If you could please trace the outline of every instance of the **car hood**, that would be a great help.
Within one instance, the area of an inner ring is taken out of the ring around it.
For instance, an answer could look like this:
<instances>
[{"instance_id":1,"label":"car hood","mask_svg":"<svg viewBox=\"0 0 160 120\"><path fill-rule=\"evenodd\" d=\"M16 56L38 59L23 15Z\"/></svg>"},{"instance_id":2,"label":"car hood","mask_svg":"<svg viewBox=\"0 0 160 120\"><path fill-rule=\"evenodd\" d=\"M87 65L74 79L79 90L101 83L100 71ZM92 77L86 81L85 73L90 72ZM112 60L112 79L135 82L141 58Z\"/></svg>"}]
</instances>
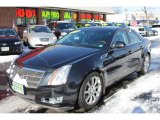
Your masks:
<instances>
[{"instance_id":1,"label":"car hood","mask_svg":"<svg viewBox=\"0 0 160 120\"><path fill-rule=\"evenodd\" d=\"M36 49L24 55L21 55L21 57L17 59L17 63L21 65L23 64L24 66L29 67L34 67L32 66L44 68L49 68L54 69L52 68L57 68L70 63L88 56L94 54L99 51L101 50L99 49L87 48L83 47L79 47L63 45L54 45L56 46L51 46L49 47Z\"/></svg>"},{"instance_id":2,"label":"car hood","mask_svg":"<svg viewBox=\"0 0 160 120\"><path fill-rule=\"evenodd\" d=\"M0 42L15 42L20 41L20 38L17 36L0 36Z\"/></svg>"},{"instance_id":3,"label":"car hood","mask_svg":"<svg viewBox=\"0 0 160 120\"><path fill-rule=\"evenodd\" d=\"M54 34L52 33L30 33L29 32L28 37L32 37L45 38L49 38L54 37Z\"/></svg>"}]
</instances>

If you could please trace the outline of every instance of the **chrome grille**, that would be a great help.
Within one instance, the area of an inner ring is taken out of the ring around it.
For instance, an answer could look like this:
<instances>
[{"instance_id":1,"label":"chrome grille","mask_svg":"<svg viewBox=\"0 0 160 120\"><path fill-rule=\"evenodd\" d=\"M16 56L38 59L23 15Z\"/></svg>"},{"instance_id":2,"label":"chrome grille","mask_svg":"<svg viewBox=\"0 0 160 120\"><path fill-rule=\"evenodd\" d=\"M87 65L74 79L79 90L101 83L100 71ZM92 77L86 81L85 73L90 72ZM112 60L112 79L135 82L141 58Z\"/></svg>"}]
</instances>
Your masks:
<instances>
[{"instance_id":1,"label":"chrome grille","mask_svg":"<svg viewBox=\"0 0 160 120\"><path fill-rule=\"evenodd\" d=\"M10 73L10 78L13 79L17 73L18 74L19 74L20 77L26 80L29 88L37 88L40 81L42 79L45 72L43 71L32 69L25 68L21 68L15 65L13 65Z\"/></svg>"},{"instance_id":2,"label":"chrome grille","mask_svg":"<svg viewBox=\"0 0 160 120\"><path fill-rule=\"evenodd\" d=\"M40 41L43 42L48 42L49 40L49 38L40 38Z\"/></svg>"}]
</instances>

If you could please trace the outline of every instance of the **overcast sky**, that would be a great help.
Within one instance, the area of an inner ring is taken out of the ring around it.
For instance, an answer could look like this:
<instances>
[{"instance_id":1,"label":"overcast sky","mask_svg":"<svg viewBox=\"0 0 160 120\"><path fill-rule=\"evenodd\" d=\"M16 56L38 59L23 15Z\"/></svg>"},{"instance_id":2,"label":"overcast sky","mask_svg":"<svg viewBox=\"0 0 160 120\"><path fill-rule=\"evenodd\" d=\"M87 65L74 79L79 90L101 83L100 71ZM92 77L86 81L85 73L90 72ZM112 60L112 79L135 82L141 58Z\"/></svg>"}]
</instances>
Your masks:
<instances>
[{"instance_id":1,"label":"overcast sky","mask_svg":"<svg viewBox=\"0 0 160 120\"><path fill-rule=\"evenodd\" d=\"M122 10L124 13L126 8L128 11L128 12L132 12L131 13L135 11L141 11L145 8L143 7L122 7L123 10ZM149 12L156 13L160 13L160 7L146 7Z\"/></svg>"}]
</instances>

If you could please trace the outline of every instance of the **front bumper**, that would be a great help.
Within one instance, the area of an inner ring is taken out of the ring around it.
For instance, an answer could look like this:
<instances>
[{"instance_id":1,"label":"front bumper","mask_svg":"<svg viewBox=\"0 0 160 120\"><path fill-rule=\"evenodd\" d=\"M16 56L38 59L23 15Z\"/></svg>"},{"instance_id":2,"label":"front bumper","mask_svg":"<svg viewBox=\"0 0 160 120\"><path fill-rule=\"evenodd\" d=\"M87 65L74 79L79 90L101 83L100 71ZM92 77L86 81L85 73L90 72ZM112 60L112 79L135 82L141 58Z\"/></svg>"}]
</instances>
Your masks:
<instances>
[{"instance_id":1,"label":"front bumper","mask_svg":"<svg viewBox=\"0 0 160 120\"><path fill-rule=\"evenodd\" d=\"M6 46L4 47L9 47L9 50L7 51L2 51L1 48L4 46L0 46L0 50L0 54L10 53L14 53L12 54L17 53L22 53L23 52L23 48L22 45L16 45L12 46Z\"/></svg>"},{"instance_id":2,"label":"front bumper","mask_svg":"<svg viewBox=\"0 0 160 120\"><path fill-rule=\"evenodd\" d=\"M42 47L54 44L56 41L57 40L51 40L44 42L43 42L39 40L33 41L35 40L29 39L29 42L28 40L30 47L38 48L36 47Z\"/></svg>"},{"instance_id":3,"label":"front bumper","mask_svg":"<svg viewBox=\"0 0 160 120\"><path fill-rule=\"evenodd\" d=\"M54 86L50 87L49 86L34 88L28 88L24 86L24 94L21 94L17 92L12 89L12 82L13 82L8 76L8 83L9 87L13 94L14 94L32 103L35 103L41 106L54 109L69 110L70 110L74 109L75 103L76 100L73 98L77 98L77 94L76 93L72 93L68 94L67 93L65 85L58 86Z\"/></svg>"}]
</instances>

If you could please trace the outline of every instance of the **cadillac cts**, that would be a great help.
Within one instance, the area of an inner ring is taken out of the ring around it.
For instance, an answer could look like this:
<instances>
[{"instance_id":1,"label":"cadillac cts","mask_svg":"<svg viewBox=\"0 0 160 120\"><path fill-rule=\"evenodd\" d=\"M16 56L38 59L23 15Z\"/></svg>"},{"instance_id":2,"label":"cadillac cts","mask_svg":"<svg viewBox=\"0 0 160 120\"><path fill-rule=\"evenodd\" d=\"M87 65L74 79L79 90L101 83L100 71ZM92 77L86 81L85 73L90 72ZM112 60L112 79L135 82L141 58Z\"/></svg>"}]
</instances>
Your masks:
<instances>
[{"instance_id":1,"label":"cadillac cts","mask_svg":"<svg viewBox=\"0 0 160 120\"><path fill-rule=\"evenodd\" d=\"M142 37L137 33L135 31L128 28L110 27L91 27L86 28L82 28L72 32L62 38L54 45L48 47L36 49L28 53L23 54L12 62L10 67L7 71L8 77L8 83L12 92L17 95L25 99L44 106L49 107L67 109L80 108L84 110L88 110L95 106L99 101L101 97L105 92L105 88L109 86L118 81L124 77L134 72L137 72L142 75L147 73L150 63L151 56L150 51L150 42Z\"/></svg>"}]
</instances>

